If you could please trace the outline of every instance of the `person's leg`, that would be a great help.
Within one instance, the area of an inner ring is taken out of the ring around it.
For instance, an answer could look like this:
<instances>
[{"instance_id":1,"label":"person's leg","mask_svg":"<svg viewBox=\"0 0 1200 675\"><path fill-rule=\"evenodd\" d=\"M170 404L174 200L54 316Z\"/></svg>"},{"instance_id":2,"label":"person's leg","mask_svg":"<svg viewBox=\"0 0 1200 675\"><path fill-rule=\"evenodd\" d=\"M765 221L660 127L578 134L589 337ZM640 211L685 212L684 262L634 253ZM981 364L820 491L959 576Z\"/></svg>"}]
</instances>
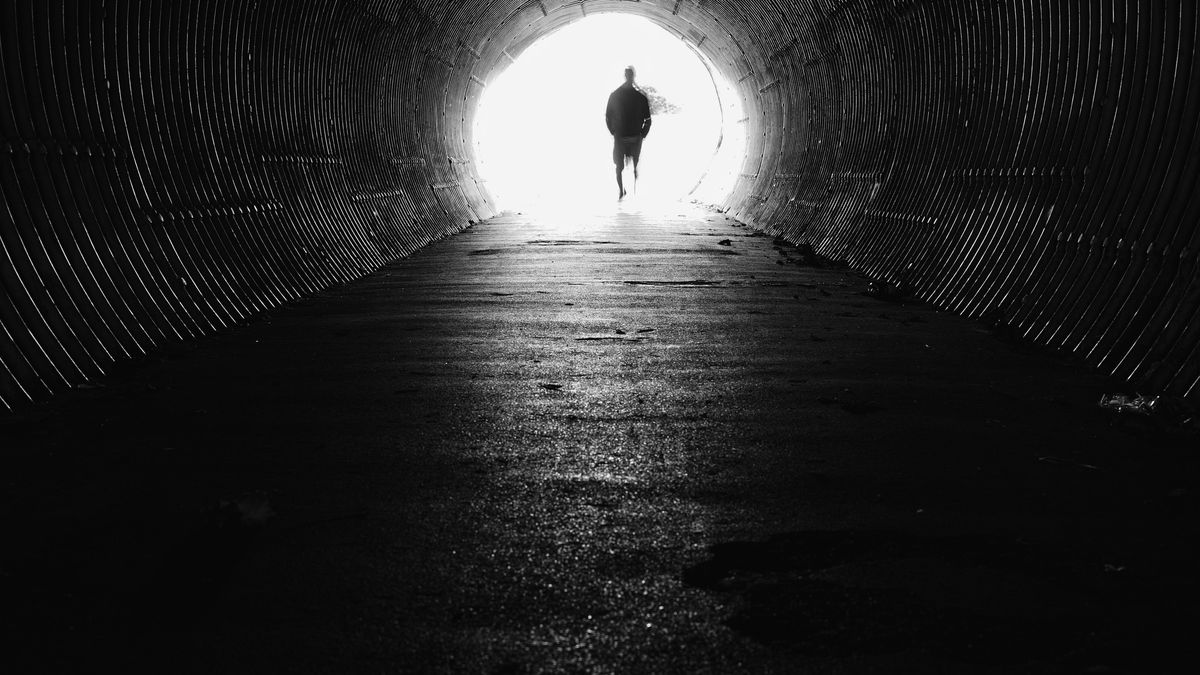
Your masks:
<instances>
[{"instance_id":1,"label":"person's leg","mask_svg":"<svg viewBox=\"0 0 1200 675\"><path fill-rule=\"evenodd\" d=\"M613 160L615 167L616 180L619 190L619 198L623 198L626 194L623 184L623 176L624 152L621 143L620 137L614 135Z\"/></svg>"},{"instance_id":2,"label":"person's leg","mask_svg":"<svg viewBox=\"0 0 1200 675\"><path fill-rule=\"evenodd\" d=\"M634 186L635 193L637 189L638 171L638 167L641 153L642 139L638 138L632 145L631 150L631 157L633 166Z\"/></svg>"}]
</instances>

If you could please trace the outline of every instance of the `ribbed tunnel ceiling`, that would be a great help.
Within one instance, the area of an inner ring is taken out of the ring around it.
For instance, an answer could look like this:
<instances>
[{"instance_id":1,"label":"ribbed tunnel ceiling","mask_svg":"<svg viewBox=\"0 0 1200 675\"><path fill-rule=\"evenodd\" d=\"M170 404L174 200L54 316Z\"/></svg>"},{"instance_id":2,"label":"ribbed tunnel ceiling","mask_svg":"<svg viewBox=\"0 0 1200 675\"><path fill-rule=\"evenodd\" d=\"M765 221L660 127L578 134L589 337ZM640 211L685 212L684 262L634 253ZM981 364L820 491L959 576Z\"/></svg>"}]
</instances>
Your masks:
<instances>
[{"instance_id":1,"label":"ribbed tunnel ceiling","mask_svg":"<svg viewBox=\"0 0 1200 675\"><path fill-rule=\"evenodd\" d=\"M1064 349L1147 390L1194 396L1200 376L1196 221L1200 218L1196 4L1190 0L799 0L792 2L711 0L434 2L406 0L15 0L0 7L3 200L0 398L10 408L98 376L110 365L170 341L202 335L328 285L356 277L495 212L472 161L470 132L477 98L489 79L539 36L589 13L618 10L647 16L693 45L741 92L747 114L748 156L736 189L722 206L738 218L899 284L941 307L1008 325L1030 340Z\"/></svg>"}]
</instances>

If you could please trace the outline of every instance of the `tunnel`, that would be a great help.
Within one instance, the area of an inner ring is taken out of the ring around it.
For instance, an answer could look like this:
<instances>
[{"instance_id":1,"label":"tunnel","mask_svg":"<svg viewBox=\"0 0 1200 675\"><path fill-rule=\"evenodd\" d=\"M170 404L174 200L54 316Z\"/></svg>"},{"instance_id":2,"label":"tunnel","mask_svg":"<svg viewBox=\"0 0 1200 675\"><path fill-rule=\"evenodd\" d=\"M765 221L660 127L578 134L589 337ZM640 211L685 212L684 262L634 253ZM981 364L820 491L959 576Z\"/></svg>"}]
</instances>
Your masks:
<instances>
[{"instance_id":1,"label":"tunnel","mask_svg":"<svg viewBox=\"0 0 1200 675\"><path fill-rule=\"evenodd\" d=\"M45 454L52 429L101 429L114 418L110 408L90 402L126 374L290 317L354 283L435 271L421 256L506 218L478 167L473 131L482 92L536 41L587 16L616 12L644 17L688 45L739 98L747 150L731 189L697 208L705 228L731 227L782 252L781 266L806 259L861 286L850 300L931 312L904 324L955 320L1056 372L1027 378L1044 430L1064 398L1042 392L1055 384L1085 388L1074 414L1116 449L1091 459L1057 431L1028 437L1029 463L999 471L987 495L1008 495L1031 529L1042 532L1036 504L1065 518L1073 537L1101 541L1104 518L1121 522L1122 533L1086 561L1057 557L1050 603L1071 604L1063 588L1194 593L1195 495L1192 409L1200 394L1200 189L1200 8L1189 0L243 0L12 0L0 8L3 296L0 300L0 408L13 466L45 466L56 477L71 456L70 482L132 462L118 442L93 453L82 430L69 451ZM953 548L955 569L982 558L1007 560L1005 583L1037 566L1038 547L869 530L758 534L758 542L720 542L682 573L687 588L734 594L744 603L724 625L758 640L750 647L706 634L670 644L702 652L709 637L728 648L719 661L657 661L646 647L611 661L621 641L530 666L529 653L561 647L551 625L511 654L497 637L448 643L408 616L403 628L425 641L403 653L416 672L703 671L789 671L797 654L811 667L865 651L869 667L903 670L904 612L864 585L831 592L838 564L866 564L882 551L937 578L923 562ZM1038 639L997 620L915 643L976 667L1014 668L1027 662L1132 673L1177 653L1174 640L1197 621L1192 610L1130 630L1106 653L1104 628ZM197 526L211 545L186 564L219 566L210 550L252 545L227 523L272 511L253 499L221 499ZM1175 416L1165 426L1145 407L1108 423L1092 400L1099 391L1145 395ZM851 608L782 638L772 621L788 622L796 605ZM875 472L861 498L903 501L906 514L927 512L915 493L897 497ZM856 415L875 413L879 405L830 392L804 401ZM494 272L495 247L473 250L466 278L484 284ZM767 348L783 351L826 342L815 330L795 329ZM352 506L296 528L376 518ZM470 603L404 595L436 612L469 613ZM55 601L68 613L110 597L97 591ZM918 627L960 623L956 608L911 619ZM6 620L8 630L62 623L40 615ZM377 313L402 311L420 295L406 290ZM624 560L616 576L634 578L652 562ZM1014 415L1015 393L979 420ZM299 671L337 672L346 662L299 663ZM27 562L8 562L2 576L17 587ZM823 300L812 284L777 300ZM791 417L778 423L800 444L803 423ZM435 476L433 455L418 461L417 476ZM662 281L626 281L627 288L661 290ZM634 490L607 472L603 490ZM1097 611L1136 613L1131 599ZM36 517L20 532L43 542ZM935 407L953 410L955 394L942 392ZM29 487L20 492L49 500L52 489ZM472 660L454 661L453 651L479 648ZM871 447L902 447L904 442L878 437ZM712 286L698 271L683 287ZM538 246L570 238L550 229ZM547 381L538 393L557 396L562 385ZM1023 482L1023 471L1063 472ZM850 304L847 321L874 312ZM606 496L588 508L619 511ZM854 609L880 609L874 620L860 619ZM234 654L256 649L229 637ZM1051 640L1079 647L1066 656ZM753 481L729 490L751 496ZM729 446L757 448L757 436ZM616 340L592 332L576 340ZM745 414L771 405L766 395Z\"/></svg>"},{"instance_id":2,"label":"tunnel","mask_svg":"<svg viewBox=\"0 0 1200 675\"><path fill-rule=\"evenodd\" d=\"M172 342L207 334L307 293L359 276L496 212L473 164L472 123L481 89L532 41L589 13L620 11L645 16L696 48L736 88L745 106L748 152L737 185L719 206L735 218L898 285L943 308L1006 326L1025 339L1070 353L1149 392L1193 397L1197 381L1196 158L1195 11L1187 2L940 3L936 2L493 2L159 3L114 1L97 3L11 3L4 18L5 283L2 398L9 409L99 377L112 364Z\"/></svg>"}]
</instances>

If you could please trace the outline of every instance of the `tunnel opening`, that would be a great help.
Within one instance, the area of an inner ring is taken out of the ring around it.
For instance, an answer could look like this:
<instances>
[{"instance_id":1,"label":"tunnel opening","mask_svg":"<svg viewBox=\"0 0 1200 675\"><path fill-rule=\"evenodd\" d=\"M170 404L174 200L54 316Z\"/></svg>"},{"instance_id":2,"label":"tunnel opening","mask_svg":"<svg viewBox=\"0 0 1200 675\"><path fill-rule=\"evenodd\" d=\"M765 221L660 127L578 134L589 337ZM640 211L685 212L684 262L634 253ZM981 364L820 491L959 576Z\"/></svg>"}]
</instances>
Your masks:
<instances>
[{"instance_id":1,"label":"tunnel opening","mask_svg":"<svg viewBox=\"0 0 1200 675\"><path fill-rule=\"evenodd\" d=\"M538 38L510 64L495 74L479 98L472 132L477 171L499 209L592 208L612 203L615 191L612 160L612 139L602 121L607 96L620 82L626 64L637 68L637 87L650 98L653 125L645 144L635 193L630 195L640 202L660 203L689 198L716 204L729 197L744 159L746 140L742 101L730 84L694 46L646 18L620 11L588 15Z\"/></svg>"}]
</instances>

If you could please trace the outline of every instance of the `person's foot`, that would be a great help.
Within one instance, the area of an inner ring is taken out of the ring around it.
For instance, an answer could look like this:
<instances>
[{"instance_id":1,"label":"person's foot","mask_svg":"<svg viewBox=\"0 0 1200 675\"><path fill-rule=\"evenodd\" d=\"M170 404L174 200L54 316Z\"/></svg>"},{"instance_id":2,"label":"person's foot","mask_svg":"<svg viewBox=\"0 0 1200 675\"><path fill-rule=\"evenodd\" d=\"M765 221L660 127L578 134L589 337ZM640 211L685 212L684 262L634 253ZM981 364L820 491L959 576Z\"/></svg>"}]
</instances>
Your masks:
<instances>
[{"instance_id":1,"label":"person's foot","mask_svg":"<svg viewBox=\"0 0 1200 675\"><path fill-rule=\"evenodd\" d=\"M625 190L623 188L620 192L619 197L619 201L625 198L626 194L627 194Z\"/></svg>"}]
</instances>

